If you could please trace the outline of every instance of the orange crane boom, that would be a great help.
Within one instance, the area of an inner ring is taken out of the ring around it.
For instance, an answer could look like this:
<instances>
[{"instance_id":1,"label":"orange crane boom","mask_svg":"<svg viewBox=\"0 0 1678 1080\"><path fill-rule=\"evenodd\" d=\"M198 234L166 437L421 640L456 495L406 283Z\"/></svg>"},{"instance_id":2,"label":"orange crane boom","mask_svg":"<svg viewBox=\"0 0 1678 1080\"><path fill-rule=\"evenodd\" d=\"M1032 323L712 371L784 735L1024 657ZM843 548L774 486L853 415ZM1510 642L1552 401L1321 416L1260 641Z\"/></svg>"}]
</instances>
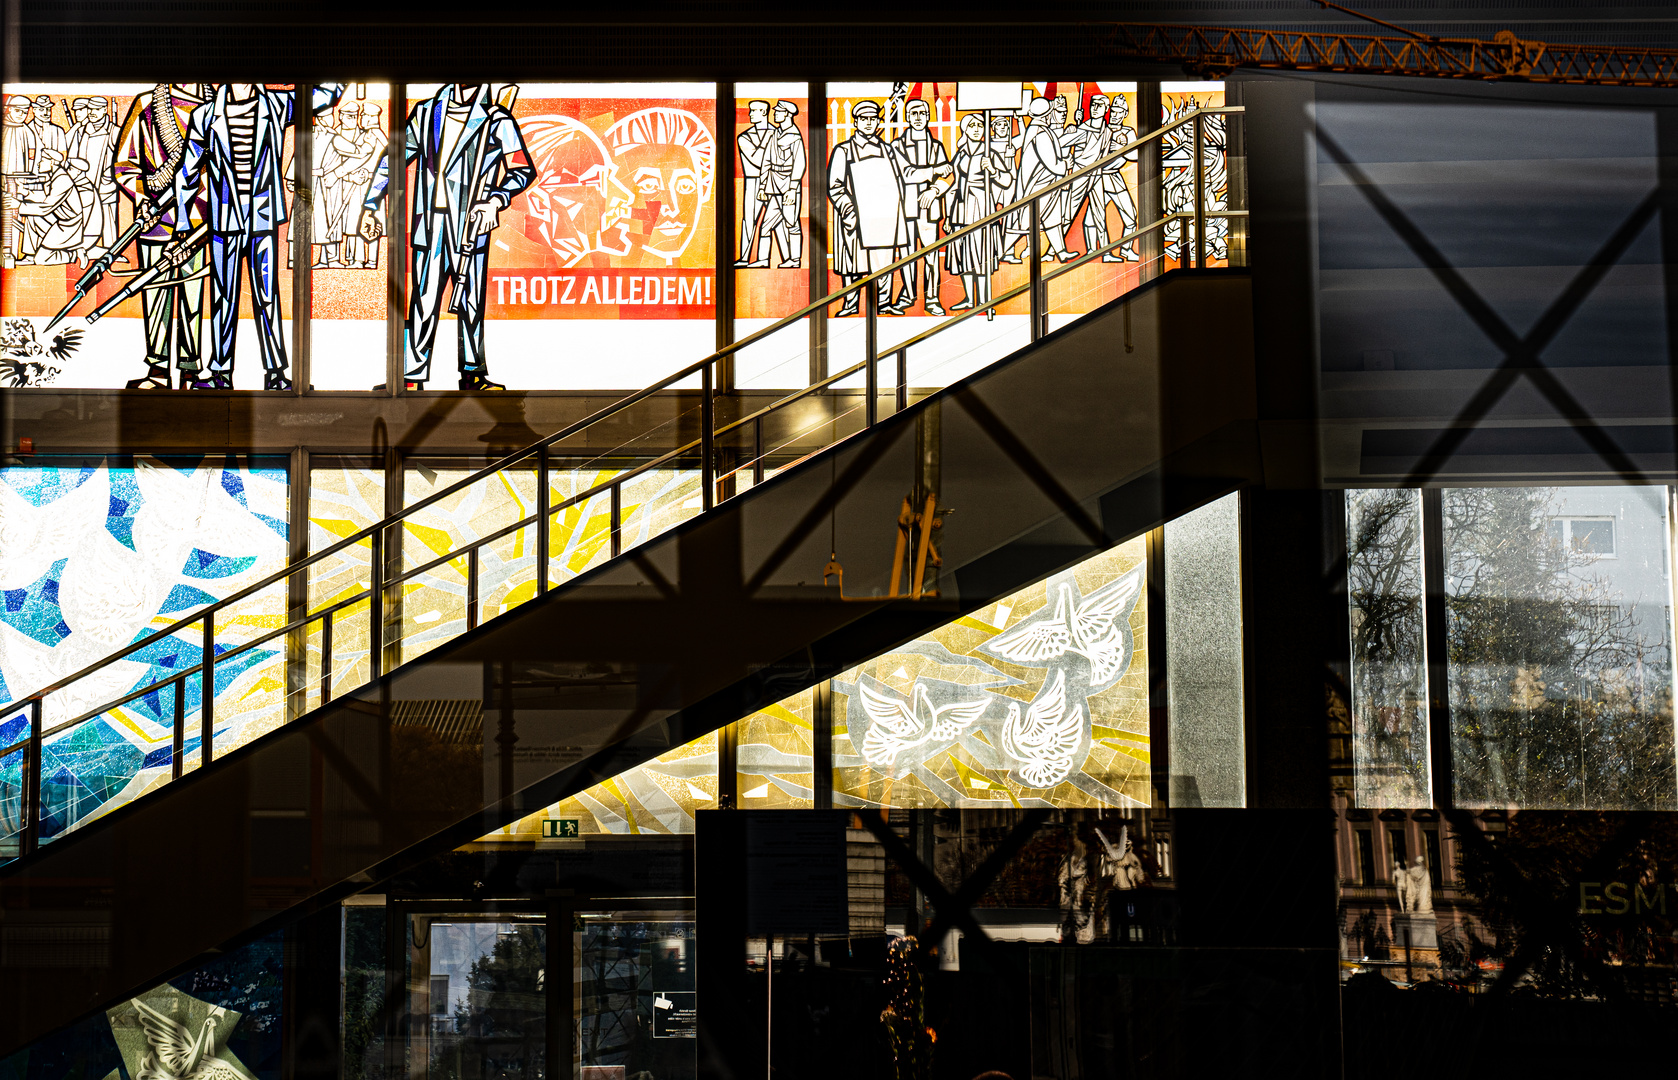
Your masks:
<instances>
[{"instance_id":1,"label":"orange crane boom","mask_svg":"<svg viewBox=\"0 0 1678 1080\"><path fill-rule=\"evenodd\" d=\"M1119 59L1176 61L1193 73L1217 79L1238 68L1248 68L1473 79L1494 79L1544 83L1666 87L1678 86L1678 50L1547 43L1520 39L1510 30L1499 31L1492 40L1434 37L1397 28L1411 37L1174 25L1115 23L1102 26L1104 54Z\"/></svg>"}]
</instances>

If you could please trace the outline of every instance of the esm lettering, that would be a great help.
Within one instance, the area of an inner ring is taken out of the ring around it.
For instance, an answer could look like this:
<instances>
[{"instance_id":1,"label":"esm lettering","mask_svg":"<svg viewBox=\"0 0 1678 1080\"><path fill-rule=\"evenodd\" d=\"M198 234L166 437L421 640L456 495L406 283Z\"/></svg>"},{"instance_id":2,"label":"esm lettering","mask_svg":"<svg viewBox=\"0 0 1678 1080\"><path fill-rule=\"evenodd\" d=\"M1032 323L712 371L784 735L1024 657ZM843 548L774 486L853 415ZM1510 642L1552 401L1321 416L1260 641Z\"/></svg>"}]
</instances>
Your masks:
<instances>
[{"instance_id":1,"label":"esm lettering","mask_svg":"<svg viewBox=\"0 0 1678 1080\"><path fill-rule=\"evenodd\" d=\"M1583 914L1607 914L1612 915L1641 914L1645 911L1657 911L1664 916L1667 912L1666 884L1657 883L1647 888L1640 884L1616 882L1580 882L1579 887L1579 900L1578 913Z\"/></svg>"}]
</instances>

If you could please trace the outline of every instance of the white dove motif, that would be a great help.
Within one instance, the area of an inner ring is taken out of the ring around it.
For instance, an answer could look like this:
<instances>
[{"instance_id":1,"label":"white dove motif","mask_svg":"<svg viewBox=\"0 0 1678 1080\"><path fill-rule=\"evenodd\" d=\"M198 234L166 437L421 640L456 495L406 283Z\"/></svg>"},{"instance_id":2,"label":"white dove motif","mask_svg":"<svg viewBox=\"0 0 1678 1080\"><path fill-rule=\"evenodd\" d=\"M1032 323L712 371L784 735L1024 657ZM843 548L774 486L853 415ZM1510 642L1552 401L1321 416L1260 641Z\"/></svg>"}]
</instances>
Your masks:
<instances>
[{"instance_id":1,"label":"white dove motif","mask_svg":"<svg viewBox=\"0 0 1678 1080\"><path fill-rule=\"evenodd\" d=\"M1084 737L1083 705L1074 705L1068 710L1064 670L1056 670L1053 677L1025 710L1023 722L1019 703L1010 703L1002 729L1003 749L1020 763L1017 772L1031 788L1046 789L1060 783L1072 773L1076 764L1074 757Z\"/></svg>"},{"instance_id":2,"label":"white dove motif","mask_svg":"<svg viewBox=\"0 0 1678 1080\"><path fill-rule=\"evenodd\" d=\"M917 678L910 700L904 700L873 680L863 676L858 682L862 704L871 722L862 744L863 758L876 768L893 769L898 756L917 748L952 741L975 722L989 706L989 698L935 706L924 684Z\"/></svg>"},{"instance_id":3,"label":"white dove motif","mask_svg":"<svg viewBox=\"0 0 1678 1080\"><path fill-rule=\"evenodd\" d=\"M147 1041L147 1049L137 1073L137 1080L248 1080L247 1074L214 1054L215 1030L224 1010L214 1009L204 1020L197 1037L192 1038L184 1024L136 999L134 1003Z\"/></svg>"},{"instance_id":4,"label":"white dove motif","mask_svg":"<svg viewBox=\"0 0 1678 1080\"><path fill-rule=\"evenodd\" d=\"M982 649L1000 658L1025 665L1040 665L1071 652L1084 656L1090 663L1090 690L1100 690L1118 678L1125 668L1129 657L1118 615L1129 611L1141 591L1141 572L1138 568L1106 585L1073 604L1071 584L1060 584L1052 617L1030 619L990 640Z\"/></svg>"}]
</instances>

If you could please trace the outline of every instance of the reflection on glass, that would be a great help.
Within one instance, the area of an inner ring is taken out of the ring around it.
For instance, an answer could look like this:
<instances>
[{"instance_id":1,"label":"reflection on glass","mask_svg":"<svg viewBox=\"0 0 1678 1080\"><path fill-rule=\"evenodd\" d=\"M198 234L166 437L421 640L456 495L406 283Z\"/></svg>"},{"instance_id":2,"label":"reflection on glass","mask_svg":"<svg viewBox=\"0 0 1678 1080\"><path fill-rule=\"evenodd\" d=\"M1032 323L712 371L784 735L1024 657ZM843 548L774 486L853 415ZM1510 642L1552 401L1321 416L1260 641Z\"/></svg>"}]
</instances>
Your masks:
<instances>
[{"instance_id":1,"label":"reflection on glass","mask_svg":"<svg viewBox=\"0 0 1678 1080\"><path fill-rule=\"evenodd\" d=\"M1143 541L1136 538L842 674L833 681L835 805L855 807L1143 806L1151 801Z\"/></svg>"},{"instance_id":2,"label":"reflection on glass","mask_svg":"<svg viewBox=\"0 0 1678 1080\"><path fill-rule=\"evenodd\" d=\"M1667 490L1656 487L1575 488L1471 488L1446 490L1443 495L1451 718L1457 801L1461 805L1562 809L1671 809L1675 805Z\"/></svg>"},{"instance_id":3,"label":"reflection on glass","mask_svg":"<svg viewBox=\"0 0 1678 1080\"><path fill-rule=\"evenodd\" d=\"M574 1055L571 1075L586 1077L655 1077L659 1080L691 1080L698 1075L693 913L689 911L618 911L614 912L579 912L573 934Z\"/></svg>"},{"instance_id":4,"label":"reflection on glass","mask_svg":"<svg viewBox=\"0 0 1678 1080\"><path fill-rule=\"evenodd\" d=\"M413 1022L409 1076L429 1080L485 1080L502 1077L535 1080L546 1075L546 927L539 921L502 921L415 916L412 932L414 969L412 982Z\"/></svg>"},{"instance_id":5,"label":"reflection on glass","mask_svg":"<svg viewBox=\"0 0 1678 1080\"><path fill-rule=\"evenodd\" d=\"M1424 645L1421 495L1416 489L1349 490L1346 495L1348 597L1351 638L1352 741L1357 805L1364 807L1426 806L1431 804L1425 651Z\"/></svg>"}]
</instances>

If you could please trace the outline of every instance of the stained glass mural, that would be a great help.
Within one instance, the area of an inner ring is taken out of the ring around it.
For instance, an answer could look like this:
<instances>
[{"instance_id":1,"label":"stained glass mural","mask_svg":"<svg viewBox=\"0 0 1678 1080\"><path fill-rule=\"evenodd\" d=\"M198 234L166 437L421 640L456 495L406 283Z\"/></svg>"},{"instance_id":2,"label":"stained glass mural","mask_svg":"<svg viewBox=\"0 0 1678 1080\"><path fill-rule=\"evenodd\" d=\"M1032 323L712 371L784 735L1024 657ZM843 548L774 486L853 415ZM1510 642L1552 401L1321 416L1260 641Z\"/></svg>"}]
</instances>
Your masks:
<instances>
[{"instance_id":1,"label":"stained glass mural","mask_svg":"<svg viewBox=\"0 0 1678 1080\"><path fill-rule=\"evenodd\" d=\"M1144 540L1137 538L846 672L833 681L835 804L841 806L955 807L1012 806L1151 806Z\"/></svg>"},{"instance_id":2,"label":"stained glass mural","mask_svg":"<svg viewBox=\"0 0 1678 1080\"><path fill-rule=\"evenodd\" d=\"M535 840L606 834L686 834L694 831L696 809L716 806L719 734L713 732L591 787L582 792L479 839L483 843ZM559 822L576 822L578 833L560 832Z\"/></svg>"},{"instance_id":3,"label":"stained glass mural","mask_svg":"<svg viewBox=\"0 0 1678 1080\"><path fill-rule=\"evenodd\" d=\"M302 108L291 84L15 84L6 86L5 212L0 217L0 273L5 321L0 380L8 385L154 389L291 389L290 216L293 208L295 129L299 114L330 109L344 91L341 84L314 86ZM249 123L255 149L249 156L233 154L232 125Z\"/></svg>"},{"instance_id":4,"label":"stained glass mural","mask_svg":"<svg viewBox=\"0 0 1678 1080\"><path fill-rule=\"evenodd\" d=\"M242 463L201 459L142 459L117 467L98 460L59 466L18 466L0 470L0 678L0 700L10 701L103 659L107 654L281 569L287 556L287 477L279 458ZM43 751L43 838L51 838L127 802L170 775L173 760L174 698L164 689L45 740ZM285 714L281 646L277 643L245 651L216 665L214 747L224 753L278 726ZM166 637L46 698L43 717L45 730L201 659L203 638L197 630ZM284 591L271 588L218 613L216 644L219 653L283 624ZM199 683L186 682L185 766L195 766L199 749ZM14 723L7 744L27 733Z\"/></svg>"},{"instance_id":5,"label":"stained glass mural","mask_svg":"<svg viewBox=\"0 0 1678 1080\"><path fill-rule=\"evenodd\" d=\"M630 389L646 385L714 348L716 105L714 84L410 84L407 145L412 263L405 340L405 379L419 388L452 389L491 380L516 389ZM442 118L451 107L464 111L473 157L444 155ZM381 164L365 202L369 211L382 212L388 166ZM555 349L554 320L565 320L564 347ZM450 278L459 278L446 305L441 292Z\"/></svg>"},{"instance_id":6,"label":"stained glass mural","mask_svg":"<svg viewBox=\"0 0 1678 1080\"><path fill-rule=\"evenodd\" d=\"M376 166L387 151L391 108L389 85L357 82L348 87L335 106L315 116L311 133L313 189L307 202L310 230L310 334L315 362L311 362L310 381L317 390L366 390L386 380L388 293L388 238L367 239L361 232L361 213ZM296 252L294 243L288 247L288 262L295 263Z\"/></svg>"}]
</instances>

